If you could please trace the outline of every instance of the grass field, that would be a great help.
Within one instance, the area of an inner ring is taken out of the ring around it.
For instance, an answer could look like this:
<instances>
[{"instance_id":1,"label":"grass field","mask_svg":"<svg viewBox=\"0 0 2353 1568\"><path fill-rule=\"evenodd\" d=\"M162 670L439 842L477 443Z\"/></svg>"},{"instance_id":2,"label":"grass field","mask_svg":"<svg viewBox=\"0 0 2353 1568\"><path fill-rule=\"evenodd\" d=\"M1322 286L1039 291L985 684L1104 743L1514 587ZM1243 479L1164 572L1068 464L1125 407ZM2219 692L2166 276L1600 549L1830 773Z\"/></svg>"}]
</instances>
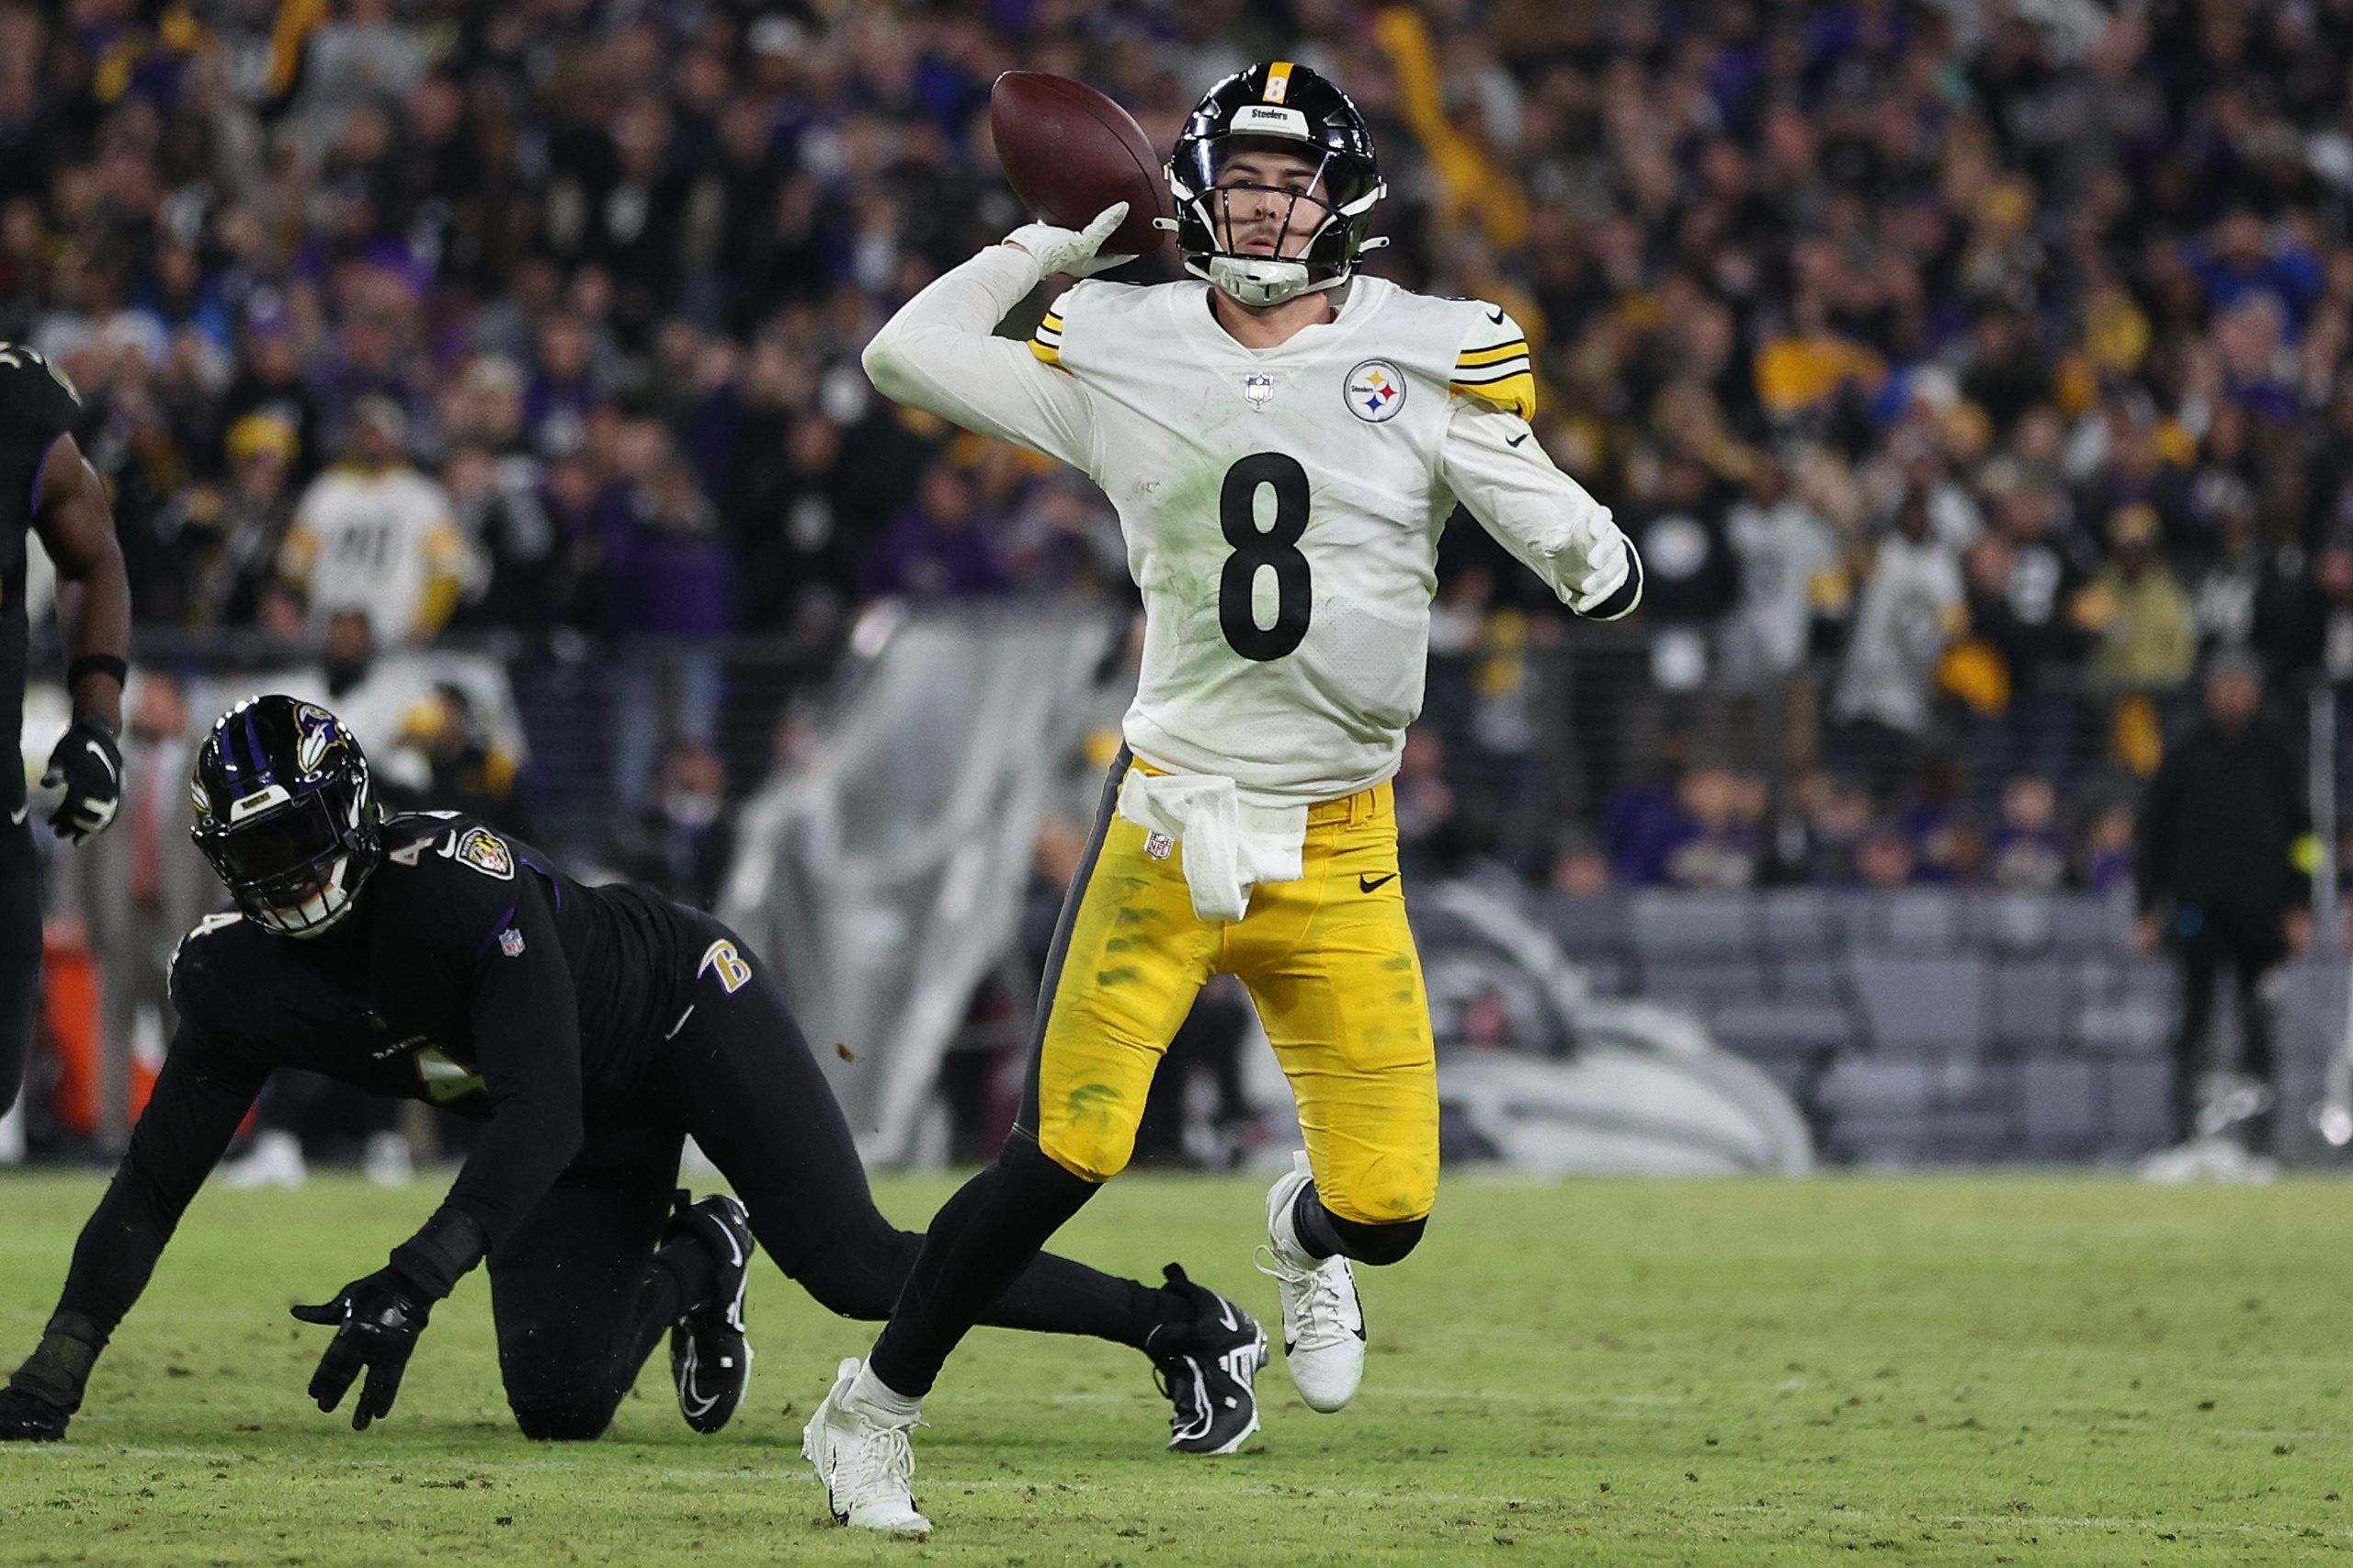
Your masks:
<instances>
[{"instance_id":1,"label":"grass field","mask_svg":"<svg viewBox=\"0 0 2353 1568\"><path fill-rule=\"evenodd\" d=\"M699 1438L680 1423L659 1355L605 1441L553 1448L522 1441L505 1413L479 1277L438 1312L390 1420L363 1436L301 1396L325 1333L291 1324L284 1311L372 1267L434 1200L431 1185L394 1194L334 1182L294 1195L205 1194L104 1361L68 1444L0 1449L0 1562L14 1563L677 1562L1265 1563L1848 1561L2084 1563L2323 1561L2353 1553L2353 1269L2344 1184L2165 1191L2101 1178L1828 1179L1802 1183L1449 1185L1427 1244L1406 1266L1367 1278L1372 1351L1365 1393L1347 1414L1319 1416L1297 1402L1279 1364L1264 1379L1266 1429L1240 1457L1186 1460L1164 1453L1165 1408L1131 1352L983 1331L948 1371L918 1440L918 1494L940 1529L926 1545L873 1542L834 1528L796 1450L800 1426L839 1356L862 1350L869 1331L824 1315L772 1270L756 1275L749 1314L760 1358L750 1401L726 1433ZM1132 1177L1098 1200L1064 1238L1080 1256L1151 1277L1171 1256L1271 1316L1272 1289L1249 1270L1261 1196L1256 1183ZM38 1336L96 1178L0 1177L0 1358L12 1365ZM949 1190L941 1180L886 1182L884 1208L917 1223Z\"/></svg>"}]
</instances>

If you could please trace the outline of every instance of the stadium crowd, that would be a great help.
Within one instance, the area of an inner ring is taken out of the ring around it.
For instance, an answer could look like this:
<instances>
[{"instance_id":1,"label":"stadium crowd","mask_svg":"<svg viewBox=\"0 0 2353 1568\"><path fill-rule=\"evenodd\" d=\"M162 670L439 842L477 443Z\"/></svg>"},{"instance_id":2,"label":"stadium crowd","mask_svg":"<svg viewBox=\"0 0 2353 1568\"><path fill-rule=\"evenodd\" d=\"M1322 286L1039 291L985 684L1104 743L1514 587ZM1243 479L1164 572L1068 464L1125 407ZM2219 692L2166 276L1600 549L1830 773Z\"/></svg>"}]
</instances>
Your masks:
<instances>
[{"instance_id":1,"label":"stadium crowd","mask_svg":"<svg viewBox=\"0 0 2353 1568\"><path fill-rule=\"evenodd\" d=\"M530 639L653 640L677 656L659 693L672 733L707 742L727 699L728 666L693 653L727 634L831 649L862 603L1042 595L1116 612L1128 595L1115 518L1084 482L879 401L856 354L897 301L1022 219L988 143L989 84L1014 66L1083 77L1115 96L1164 146L1205 85L1251 58L1292 53L1349 88L1377 125L1390 187L1378 270L1412 287L1505 303L1539 347L1541 439L1626 524L1649 562L1648 605L1631 638L1588 638L1472 525L1449 530L1428 710L1400 786L1408 838L1428 864L1494 853L1531 876L1720 886L1769 879L2108 886L2129 874L2130 805L2218 650L2251 651L2279 703L2353 670L2353 3L1723 3L995 0L914 5L715 0L68 0L0 4L0 333L63 364L85 399L83 444L111 485L142 627L309 648L355 608L377 648L500 631Z\"/></svg>"}]
</instances>

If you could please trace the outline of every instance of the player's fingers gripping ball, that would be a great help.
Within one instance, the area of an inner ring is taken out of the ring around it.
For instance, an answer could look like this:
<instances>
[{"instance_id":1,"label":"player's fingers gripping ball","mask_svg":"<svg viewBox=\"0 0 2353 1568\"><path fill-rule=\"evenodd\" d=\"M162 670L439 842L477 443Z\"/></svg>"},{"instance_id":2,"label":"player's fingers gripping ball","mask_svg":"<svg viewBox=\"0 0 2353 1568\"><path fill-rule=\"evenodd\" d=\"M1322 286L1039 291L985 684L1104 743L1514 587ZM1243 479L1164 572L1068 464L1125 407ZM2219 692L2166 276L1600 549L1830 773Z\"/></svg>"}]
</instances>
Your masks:
<instances>
[{"instance_id":1,"label":"player's fingers gripping ball","mask_svg":"<svg viewBox=\"0 0 2353 1568\"><path fill-rule=\"evenodd\" d=\"M1130 208L1124 200L1104 210L1083 230L1074 231L1045 223L1027 224L1007 236L1006 243L1019 246L1037 258L1043 274L1062 273L1080 278L1125 265L1133 256L1098 256L1099 248L1119 227Z\"/></svg>"}]
</instances>

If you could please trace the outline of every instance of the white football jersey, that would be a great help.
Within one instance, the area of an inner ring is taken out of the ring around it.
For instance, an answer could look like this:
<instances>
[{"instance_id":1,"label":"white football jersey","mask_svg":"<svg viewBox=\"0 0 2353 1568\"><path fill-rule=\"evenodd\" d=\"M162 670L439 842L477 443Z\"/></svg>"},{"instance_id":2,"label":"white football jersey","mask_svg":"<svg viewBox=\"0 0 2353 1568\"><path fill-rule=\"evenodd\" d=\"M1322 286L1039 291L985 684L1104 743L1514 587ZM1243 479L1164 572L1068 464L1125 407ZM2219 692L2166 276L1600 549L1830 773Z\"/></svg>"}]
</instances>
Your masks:
<instances>
[{"instance_id":1,"label":"white football jersey","mask_svg":"<svg viewBox=\"0 0 2353 1568\"><path fill-rule=\"evenodd\" d=\"M448 618L469 566L466 540L455 524L449 500L440 485L405 464L373 472L339 465L320 475L301 500L283 551L285 572L306 587L314 631L340 610L357 608L369 615L379 648L388 649L430 634Z\"/></svg>"},{"instance_id":2,"label":"white football jersey","mask_svg":"<svg viewBox=\"0 0 2353 1568\"><path fill-rule=\"evenodd\" d=\"M1035 260L1001 246L957 268L904 309L867 351L868 369L891 395L1078 466L1104 489L1119 514L1146 618L1142 671L1123 731L1135 755L1171 772L1230 776L1253 795L1286 802L1337 798L1390 778L1421 705L1438 537L1459 499L1573 604L1593 609L1621 591L1638 570L1608 513L1552 464L1524 421L1535 396L1526 340L1505 311L1482 301L1430 298L1361 275L1350 283L1334 318L1263 351L1241 346L1216 322L1205 282L1139 287L1085 281L1063 295L1028 347L983 335L1036 281Z\"/></svg>"}]
</instances>

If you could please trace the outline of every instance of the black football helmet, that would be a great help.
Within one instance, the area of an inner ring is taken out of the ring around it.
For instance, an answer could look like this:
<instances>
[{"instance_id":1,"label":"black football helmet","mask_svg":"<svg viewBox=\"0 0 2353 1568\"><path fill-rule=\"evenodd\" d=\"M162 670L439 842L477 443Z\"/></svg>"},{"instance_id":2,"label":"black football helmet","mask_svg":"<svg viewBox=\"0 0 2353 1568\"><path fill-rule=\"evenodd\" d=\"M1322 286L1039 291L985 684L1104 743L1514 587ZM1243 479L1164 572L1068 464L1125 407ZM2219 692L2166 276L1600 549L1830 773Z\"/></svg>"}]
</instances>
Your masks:
<instances>
[{"instance_id":1,"label":"black football helmet","mask_svg":"<svg viewBox=\"0 0 2353 1568\"><path fill-rule=\"evenodd\" d=\"M1279 61L1254 64L1213 85L1189 116L1165 170L1176 209L1174 229L1186 268L1246 306L1264 307L1346 282L1362 254L1387 243L1366 235L1373 206L1386 194L1369 124L1349 97L1306 65ZM1303 200L1324 214L1302 256L1271 257L1231 249L1226 204L1236 190L1269 191L1288 200L1282 233ZM1245 147L1270 148L1303 157L1316 164L1314 178L1304 192L1245 182L1220 183L1220 170L1234 152Z\"/></svg>"},{"instance_id":2,"label":"black football helmet","mask_svg":"<svg viewBox=\"0 0 2353 1568\"><path fill-rule=\"evenodd\" d=\"M247 919L276 934L307 937L327 929L344 916L381 857L380 812L366 756L340 719L315 704L276 694L245 699L217 721L199 750L191 783L195 817L192 835Z\"/></svg>"}]
</instances>

